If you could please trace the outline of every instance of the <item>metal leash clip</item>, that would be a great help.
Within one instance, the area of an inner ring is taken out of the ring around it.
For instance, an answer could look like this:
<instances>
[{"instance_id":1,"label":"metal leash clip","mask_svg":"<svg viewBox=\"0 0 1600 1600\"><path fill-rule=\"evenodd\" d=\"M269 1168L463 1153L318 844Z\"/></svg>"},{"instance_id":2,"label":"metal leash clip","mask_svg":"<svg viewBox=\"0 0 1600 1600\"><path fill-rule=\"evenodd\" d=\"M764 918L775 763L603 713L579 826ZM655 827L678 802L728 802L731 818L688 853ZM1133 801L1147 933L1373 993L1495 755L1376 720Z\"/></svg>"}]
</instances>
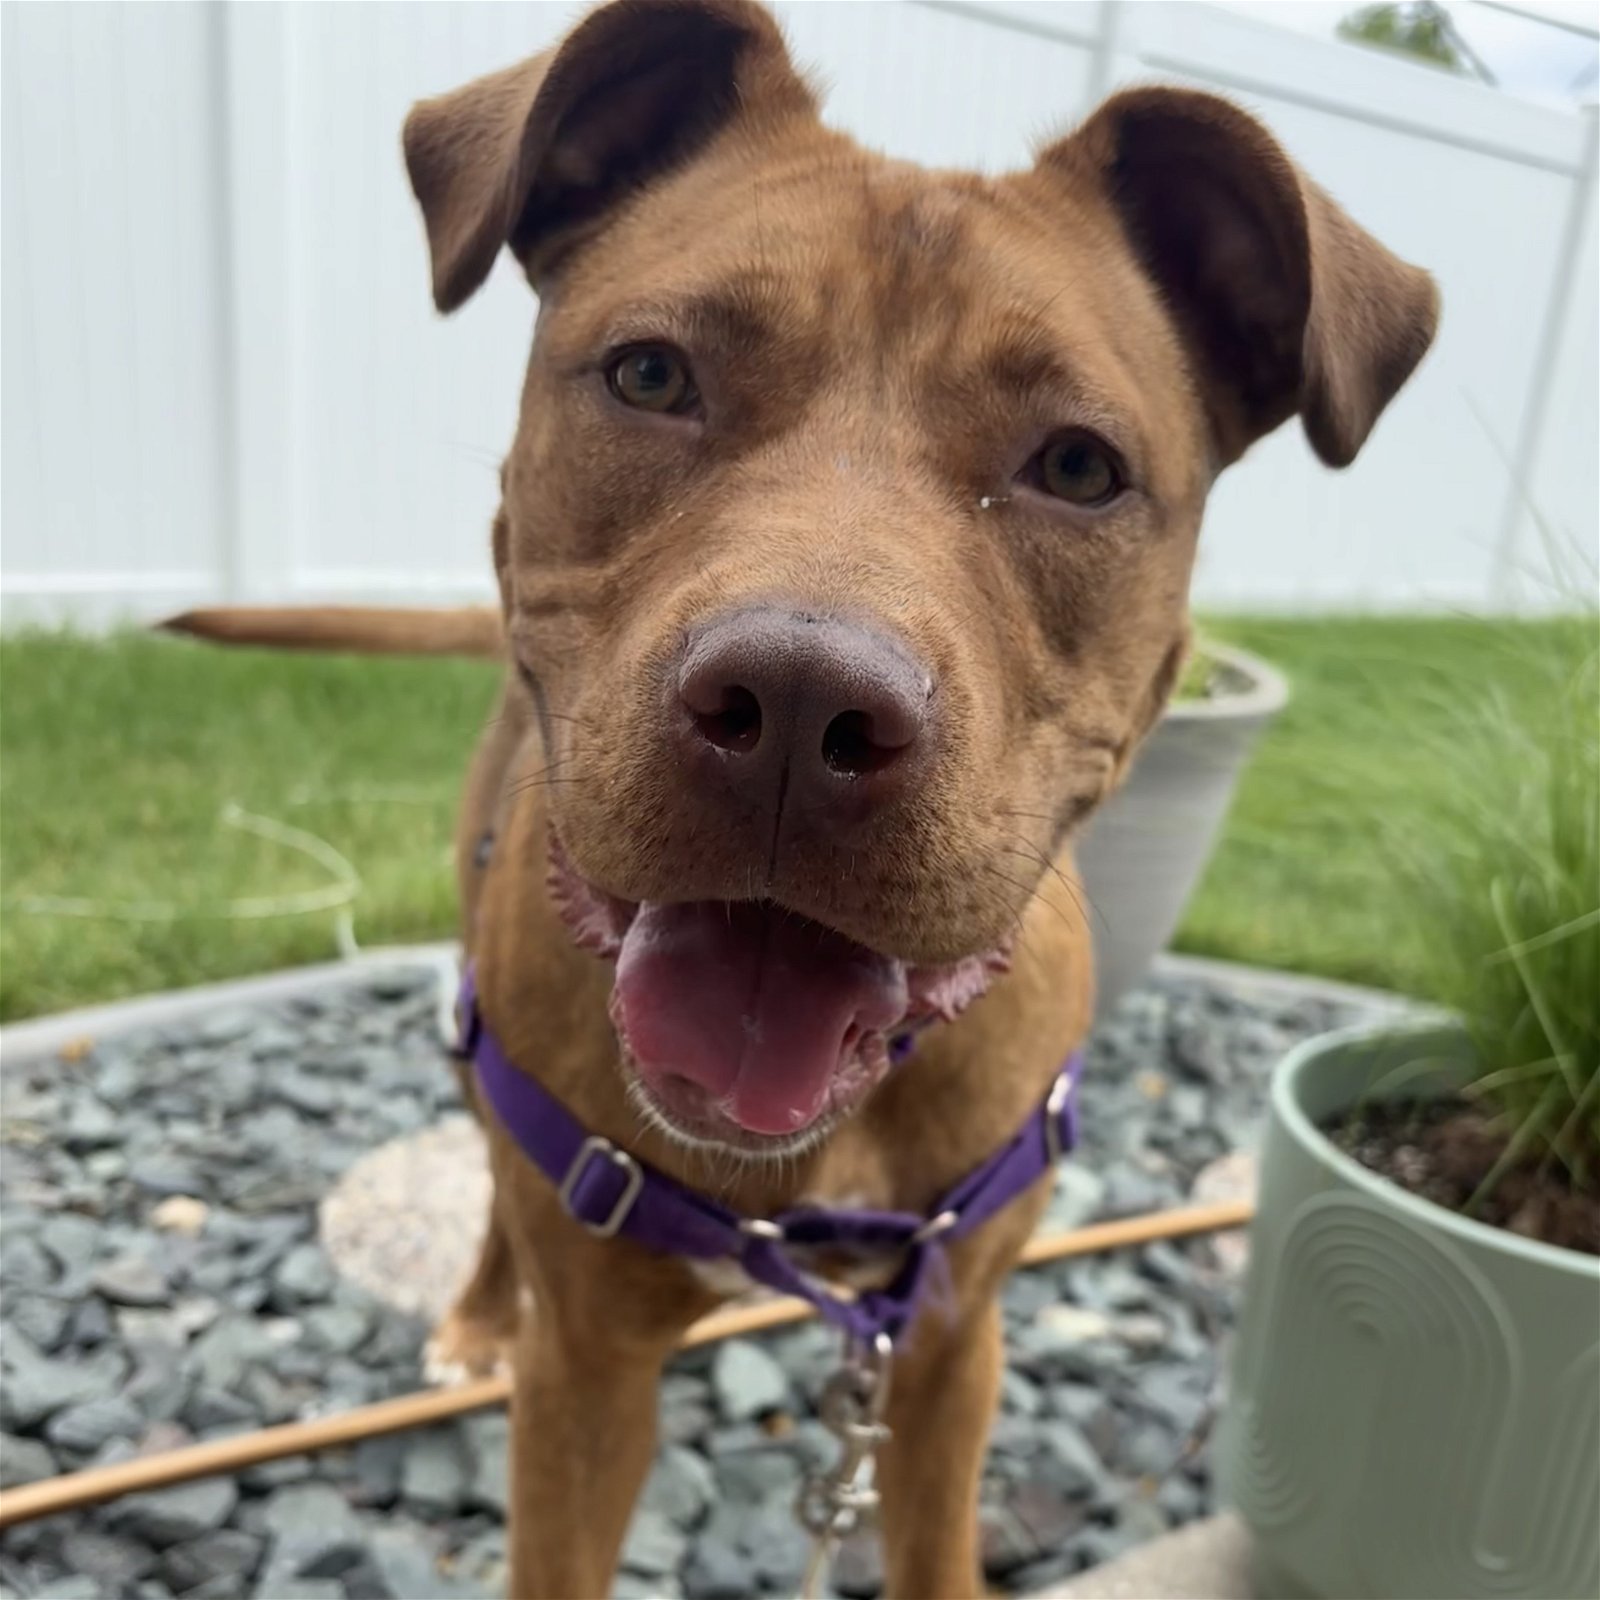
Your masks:
<instances>
[{"instance_id":1,"label":"metal leash clip","mask_svg":"<svg viewBox=\"0 0 1600 1600\"><path fill-rule=\"evenodd\" d=\"M814 1600L840 1541L872 1518L880 1500L874 1482L877 1449L891 1436L883 1420L888 1402L892 1344L888 1334L879 1332L870 1344L847 1338L843 1362L826 1382L819 1403L820 1420L841 1443L840 1458L830 1470L814 1470L803 1483L797 1507L797 1518L814 1541L801 1590L802 1600Z\"/></svg>"}]
</instances>

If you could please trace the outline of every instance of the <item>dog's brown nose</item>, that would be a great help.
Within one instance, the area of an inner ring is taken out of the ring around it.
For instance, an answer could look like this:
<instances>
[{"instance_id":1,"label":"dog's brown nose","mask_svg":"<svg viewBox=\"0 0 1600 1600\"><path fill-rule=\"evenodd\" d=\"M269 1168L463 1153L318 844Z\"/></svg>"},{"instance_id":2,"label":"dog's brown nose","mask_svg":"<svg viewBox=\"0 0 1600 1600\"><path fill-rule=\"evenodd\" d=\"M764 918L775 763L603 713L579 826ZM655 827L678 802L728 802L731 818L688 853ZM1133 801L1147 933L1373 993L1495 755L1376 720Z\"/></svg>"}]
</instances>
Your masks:
<instances>
[{"instance_id":1,"label":"dog's brown nose","mask_svg":"<svg viewBox=\"0 0 1600 1600\"><path fill-rule=\"evenodd\" d=\"M856 622L759 606L732 613L708 623L690 638L678 679L679 697L688 714L687 736L702 752L717 751L730 781L749 792L783 784L793 801L809 807L834 801L881 801L905 787L919 770L930 742L933 677L897 642Z\"/></svg>"}]
</instances>

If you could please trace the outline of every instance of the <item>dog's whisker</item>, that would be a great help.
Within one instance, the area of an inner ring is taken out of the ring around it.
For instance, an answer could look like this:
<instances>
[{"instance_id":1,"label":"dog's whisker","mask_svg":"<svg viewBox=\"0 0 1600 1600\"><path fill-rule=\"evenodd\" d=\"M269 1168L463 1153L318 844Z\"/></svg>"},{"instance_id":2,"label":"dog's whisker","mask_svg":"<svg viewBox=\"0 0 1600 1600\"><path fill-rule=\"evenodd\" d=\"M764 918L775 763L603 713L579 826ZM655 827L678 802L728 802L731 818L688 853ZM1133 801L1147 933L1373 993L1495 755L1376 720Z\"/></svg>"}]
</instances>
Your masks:
<instances>
[{"instance_id":1,"label":"dog's whisker","mask_svg":"<svg viewBox=\"0 0 1600 1600\"><path fill-rule=\"evenodd\" d=\"M587 780L580 777L568 777L552 776L522 781L512 788L509 792L511 796L519 796L541 788L549 788L568 785L580 788L586 786Z\"/></svg>"},{"instance_id":2,"label":"dog's whisker","mask_svg":"<svg viewBox=\"0 0 1600 1600\"><path fill-rule=\"evenodd\" d=\"M1111 926L1085 885L1068 877L1056 863L1022 834L1013 832L1009 836L1019 839L1025 850L1002 846L1004 853L1021 855L1038 865L1057 880L1072 898L1085 922L1097 921L1103 932L1109 933Z\"/></svg>"},{"instance_id":3,"label":"dog's whisker","mask_svg":"<svg viewBox=\"0 0 1600 1600\"><path fill-rule=\"evenodd\" d=\"M1010 885L1025 897L1025 901L1036 899L1070 928L1081 930L1084 920L1081 911L1076 922L1046 894L1040 885L1032 889L986 862L983 869L993 876Z\"/></svg>"},{"instance_id":4,"label":"dog's whisker","mask_svg":"<svg viewBox=\"0 0 1600 1600\"><path fill-rule=\"evenodd\" d=\"M1093 905L1092 899L1081 885L1070 878L1046 855L1024 839L1025 848L1021 849L1011 846L1001 846L1002 853L1018 856L1039 867L1044 874L1054 879L1071 896L1079 911L1087 916L1088 907ZM1094 907L1095 913L1099 914L1098 907Z\"/></svg>"},{"instance_id":5,"label":"dog's whisker","mask_svg":"<svg viewBox=\"0 0 1600 1600\"><path fill-rule=\"evenodd\" d=\"M503 453L466 441L456 440L449 443L449 447L458 455L464 458L487 466L498 475L504 464Z\"/></svg>"},{"instance_id":6,"label":"dog's whisker","mask_svg":"<svg viewBox=\"0 0 1600 1600\"><path fill-rule=\"evenodd\" d=\"M556 774L523 781L515 792L522 793L536 788L563 785L585 786L589 780L579 775L564 776Z\"/></svg>"},{"instance_id":7,"label":"dog's whisker","mask_svg":"<svg viewBox=\"0 0 1600 1600\"><path fill-rule=\"evenodd\" d=\"M580 778L559 776L563 769L581 759L584 753L576 748L546 763L533 773L518 773L513 777L508 776L508 784L505 793L518 795L545 784L560 782L582 782Z\"/></svg>"}]
</instances>

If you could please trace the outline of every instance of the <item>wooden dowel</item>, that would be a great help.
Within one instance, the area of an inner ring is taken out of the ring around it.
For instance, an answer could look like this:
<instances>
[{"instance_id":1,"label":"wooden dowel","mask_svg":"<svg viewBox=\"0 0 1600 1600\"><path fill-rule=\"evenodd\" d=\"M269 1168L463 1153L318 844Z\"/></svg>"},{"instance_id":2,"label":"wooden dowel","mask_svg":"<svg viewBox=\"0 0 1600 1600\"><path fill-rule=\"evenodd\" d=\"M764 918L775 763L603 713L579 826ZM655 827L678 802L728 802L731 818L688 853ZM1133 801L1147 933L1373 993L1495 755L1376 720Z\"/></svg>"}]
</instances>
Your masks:
<instances>
[{"instance_id":1,"label":"wooden dowel","mask_svg":"<svg viewBox=\"0 0 1600 1600\"><path fill-rule=\"evenodd\" d=\"M418 1392L327 1416L193 1445L103 1467L81 1470L0 1493L0 1528L129 1494L167 1487L201 1477L232 1473L262 1462L334 1448L378 1435L421 1427L504 1402L509 1392L509 1382L501 1376L436 1390Z\"/></svg>"},{"instance_id":2,"label":"wooden dowel","mask_svg":"<svg viewBox=\"0 0 1600 1600\"><path fill-rule=\"evenodd\" d=\"M436 1390L421 1391L325 1417L278 1426L103 1467L85 1469L0 1493L0 1528L201 1477L230 1473L275 1459L326 1450L384 1434L415 1429L507 1402L510 1379L499 1376ZM1178 1209L1036 1237L1023 1249L1018 1264L1026 1266L1242 1226L1250 1221L1253 1208L1247 1201ZM808 1301L781 1297L722 1308L692 1324L681 1343L689 1348L788 1325L816 1315Z\"/></svg>"},{"instance_id":3,"label":"wooden dowel","mask_svg":"<svg viewBox=\"0 0 1600 1600\"><path fill-rule=\"evenodd\" d=\"M1018 1265L1032 1266L1070 1257L1101 1253L1170 1239L1223 1231L1249 1224L1254 1214L1253 1201L1237 1200L1154 1213L1033 1237L1019 1254Z\"/></svg>"}]
</instances>

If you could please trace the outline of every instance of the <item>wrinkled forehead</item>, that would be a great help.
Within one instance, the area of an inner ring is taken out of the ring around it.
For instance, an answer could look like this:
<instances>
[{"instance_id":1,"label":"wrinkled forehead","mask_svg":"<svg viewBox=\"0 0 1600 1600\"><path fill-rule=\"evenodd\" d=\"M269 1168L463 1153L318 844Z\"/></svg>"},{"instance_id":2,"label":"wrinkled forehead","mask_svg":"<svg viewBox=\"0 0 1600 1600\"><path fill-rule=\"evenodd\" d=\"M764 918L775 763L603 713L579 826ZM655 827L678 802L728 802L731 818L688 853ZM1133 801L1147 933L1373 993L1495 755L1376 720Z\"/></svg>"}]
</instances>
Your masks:
<instances>
[{"instance_id":1,"label":"wrinkled forehead","mask_svg":"<svg viewBox=\"0 0 1600 1600\"><path fill-rule=\"evenodd\" d=\"M632 341L664 339L712 359L802 360L832 386L891 390L978 386L1069 410L1064 420L1102 427L1127 444L1182 424L1151 398L1181 388L1182 360L1155 297L1105 207L1063 191L1042 204L1037 184L958 173L935 173L869 155L842 142L801 158L748 159L692 168L642 197L585 258L549 323L551 353L575 358Z\"/></svg>"}]
</instances>

